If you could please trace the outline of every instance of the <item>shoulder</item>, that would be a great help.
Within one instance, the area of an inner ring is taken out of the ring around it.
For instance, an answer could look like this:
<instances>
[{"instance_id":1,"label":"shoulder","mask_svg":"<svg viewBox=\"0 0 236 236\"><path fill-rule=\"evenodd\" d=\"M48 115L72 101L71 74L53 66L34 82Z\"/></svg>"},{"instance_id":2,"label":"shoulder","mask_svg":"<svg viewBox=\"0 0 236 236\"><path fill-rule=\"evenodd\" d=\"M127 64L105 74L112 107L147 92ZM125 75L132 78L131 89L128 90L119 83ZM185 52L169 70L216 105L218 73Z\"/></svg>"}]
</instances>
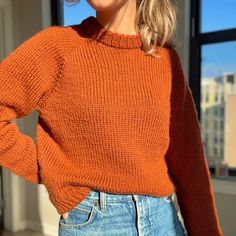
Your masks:
<instances>
[{"instance_id":1,"label":"shoulder","mask_svg":"<svg viewBox=\"0 0 236 236\"><path fill-rule=\"evenodd\" d=\"M43 29L34 35L32 38L34 38L41 42L45 42L52 46L56 47L60 50L65 53L68 53L81 42L81 38L77 30L77 25L69 26L63 26L53 25Z\"/></svg>"},{"instance_id":2,"label":"shoulder","mask_svg":"<svg viewBox=\"0 0 236 236\"><path fill-rule=\"evenodd\" d=\"M158 50L160 55L162 56L164 64L163 65L165 68L166 74L167 72L170 76L173 89L181 89L181 87L185 86L185 76L183 67L180 56L175 46L171 45L171 46L160 47L156 49Z\"/></svg>"},{"instance_id":3,"label":"shoulder","mask_svg":"<svg viewBox=\"0 0 236 236\"><path fill-rule=\"evenodd\" d=\"M54 26L49 26L37 32L30 36L24 41L17 46L12 52L7 55L8 60L12 58L19 58L20 56L25 57L34 57L40 59L40 56L44 57L48 56L49 57L63 57L70 53L71 50L80 42L80 38L76 32L72 27L66 26L60 26L52 25Z\"/></svg>"},{"instance_id":4,"label":"shoulder","mask_svg":"<svg viewBox=\"0 0 236 236\"><path fill-rule=\"evenodd\" d=\"M176 47L174 46L170 46L163 49L164 60L165 62L166 70L169 71L171 80L171 98L173 113L176 114L180 111L180 107L183 105L186 93L189 88L184 71L180 56Z\"/></svg>"},{"instance_id":5,"label":"shoulder","mask_svg":"<svg viewBox=\"0 0 236 236\"><path fill-rule=\"evenodd\" d=\"M162 54L166 63L166 64L170 69L177 66L179 67L183 67L182 66L181 60L177 49L175 46L171 45L172 46L168 46L162 47L161 46L160 51Z\"/></svg>"}]
</instances>

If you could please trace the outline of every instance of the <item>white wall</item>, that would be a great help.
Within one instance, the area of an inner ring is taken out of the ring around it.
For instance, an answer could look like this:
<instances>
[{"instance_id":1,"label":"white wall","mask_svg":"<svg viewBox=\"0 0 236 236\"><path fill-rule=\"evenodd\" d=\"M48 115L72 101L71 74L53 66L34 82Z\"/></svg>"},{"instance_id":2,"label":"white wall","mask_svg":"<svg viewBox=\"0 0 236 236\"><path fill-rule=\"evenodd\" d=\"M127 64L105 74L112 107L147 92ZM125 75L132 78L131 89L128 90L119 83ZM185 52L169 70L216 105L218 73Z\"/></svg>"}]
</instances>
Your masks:
<instances>
[{"instance_id":1,"label":"white wall","mask_svg":"<svg viewBox=\"0 0 236 236\"><path fill-rule=\"evenodd\" d=\"M43 185L35 185L31 184L20 177L13 174L9 171L3 168L3 178L5 206L4 213L5 229L12 231L17 231L26 228L33 229L51 235L57 235L57 227L59 216L56 210L49 200L48 193ZM45 27L51 25L50 19L50 0L4 0L8 7L8 12L5 7L4 15L8 15L8 19L5 21L7 28L5 44L6 49L5 56L27 39ZM35 136L37 119L37 112L34 112L23 119L19 119L15 120L21 132L31 136L35 140ZM0 1L3 5L3 0Z\"/></svg>"},{"instance_id":2,"label":"white wall","mask_svg":"<svg viewBox=\"0 0 236 236\"><path fill-rule=\"evenodd\" d=\"M178 47L177 49L180 55L183 65L186 78L188 81L189 65L189 33L190 35L189 29L189 25L190 21L189 20L190 16L189 7L190 9L190 4L189 0L184 1L180 0L177 0L177 31L176 29L177 35L177 41Z\"/></svg>"}]
</instances>

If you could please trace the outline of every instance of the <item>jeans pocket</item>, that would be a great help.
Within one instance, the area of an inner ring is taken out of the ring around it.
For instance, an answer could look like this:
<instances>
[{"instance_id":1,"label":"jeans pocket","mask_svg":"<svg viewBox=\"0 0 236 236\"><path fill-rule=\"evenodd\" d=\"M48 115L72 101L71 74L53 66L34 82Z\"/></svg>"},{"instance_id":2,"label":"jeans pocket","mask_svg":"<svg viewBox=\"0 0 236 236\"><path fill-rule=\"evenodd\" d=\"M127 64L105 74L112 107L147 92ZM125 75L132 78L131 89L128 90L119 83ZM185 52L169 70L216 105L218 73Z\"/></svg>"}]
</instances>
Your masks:
<instances>
[{"instance_id":1,"label":"jeans pocket","mask_svg":"<svg viewBox=\"0 0 236 236\"><path fill-rule=\"evenodd\" d=\"M85 198L85 199L68 212L68 218L64 219L61 217L59 221L59 227L66 228L79 228L84 227L92 223L98 211L98 200L94 200Z\"/></svg>"}]
</instances>

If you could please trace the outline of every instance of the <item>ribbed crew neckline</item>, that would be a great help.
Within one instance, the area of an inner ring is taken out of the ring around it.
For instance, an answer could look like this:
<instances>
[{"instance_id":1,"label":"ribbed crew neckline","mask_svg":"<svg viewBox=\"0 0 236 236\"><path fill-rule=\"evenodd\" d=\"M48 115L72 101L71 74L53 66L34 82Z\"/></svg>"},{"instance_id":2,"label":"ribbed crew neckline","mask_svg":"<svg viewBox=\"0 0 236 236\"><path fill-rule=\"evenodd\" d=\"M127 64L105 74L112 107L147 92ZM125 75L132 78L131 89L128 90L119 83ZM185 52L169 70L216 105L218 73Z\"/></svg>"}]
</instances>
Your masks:
<instances>
[{"instance_id":1,"label":"ribbed crew neckline","mask_svg":"<svg viewBox=\"0 0 236 236\"><path fill-rule=\"evenodd\" d=\"M86 34L86 35L95 40L109 46L119 48L125 48L129 49L136 48L141 48L142 44L141 38L139 33L134 35L123 34L111 31L102 26L94 16L90 16L86 18L79 24L79 25Z\"/></svg>"}]
</instances>

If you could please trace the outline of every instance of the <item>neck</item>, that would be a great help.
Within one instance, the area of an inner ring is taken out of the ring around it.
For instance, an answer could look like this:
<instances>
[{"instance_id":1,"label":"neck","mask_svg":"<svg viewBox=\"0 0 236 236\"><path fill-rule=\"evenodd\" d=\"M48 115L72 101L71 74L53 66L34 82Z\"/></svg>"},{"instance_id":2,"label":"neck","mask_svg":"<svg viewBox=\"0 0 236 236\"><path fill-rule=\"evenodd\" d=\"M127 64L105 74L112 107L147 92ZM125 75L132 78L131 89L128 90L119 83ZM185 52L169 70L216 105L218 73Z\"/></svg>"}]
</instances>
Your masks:
<instances>
[{"instance_id":1,"label":"neck","mask_svg":"<svg viewBox=\"0 0 236 236\"><path fill-rule=\"evenodd\" d=\"M104 11L96 11L96 18L97 20L102 26L110 31L117 33L129 35L135 35L139 32L137 32L135 26L136 8L136 1L127 1L126 3L122 5L123 6L118 9L119 10L115 9Z\"/></svg>"},{"instance_id":2,"label":"neck","mask_svg":"<svg viewBox=\"0 0 236 236\"><path fill-rule=\"evenodd\" d=\"M82 21L81 24L78 25L78 29L81 29L84 33L85 31L84 40L88 39L88 41L93 42L100 42L106 45L111 47L131 49L132 48L142 48L141 34L125 34L114 32L110 30L104 28L98 21L96 17L92 16L90 16ZM93 39L92 41L90 40Z\"/></svg>"}]
</instances>

